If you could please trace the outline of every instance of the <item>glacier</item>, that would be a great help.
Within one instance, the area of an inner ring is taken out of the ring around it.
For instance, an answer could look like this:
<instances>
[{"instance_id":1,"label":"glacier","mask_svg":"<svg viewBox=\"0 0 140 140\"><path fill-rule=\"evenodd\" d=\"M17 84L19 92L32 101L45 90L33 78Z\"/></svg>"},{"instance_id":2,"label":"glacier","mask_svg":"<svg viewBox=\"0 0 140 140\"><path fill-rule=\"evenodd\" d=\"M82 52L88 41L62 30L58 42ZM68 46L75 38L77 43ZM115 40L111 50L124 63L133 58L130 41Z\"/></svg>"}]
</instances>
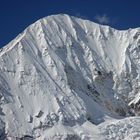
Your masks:
<instances>
[{"instance_id":1,"label":"glacier","mask_svg":"<svg viewBox=\"0 0 140 140\"><path fill-rule=\"evenodd\" d=\"M12 41L7 45L0 49L0 139L17 140L62 140L134 140L140 140L140 53L140 28L124 30L117 30L108 26L101 25L88 20L85 20L64 14L59 14L46 17L39 20L28 27Z\"/></svg>"}]
</instances>

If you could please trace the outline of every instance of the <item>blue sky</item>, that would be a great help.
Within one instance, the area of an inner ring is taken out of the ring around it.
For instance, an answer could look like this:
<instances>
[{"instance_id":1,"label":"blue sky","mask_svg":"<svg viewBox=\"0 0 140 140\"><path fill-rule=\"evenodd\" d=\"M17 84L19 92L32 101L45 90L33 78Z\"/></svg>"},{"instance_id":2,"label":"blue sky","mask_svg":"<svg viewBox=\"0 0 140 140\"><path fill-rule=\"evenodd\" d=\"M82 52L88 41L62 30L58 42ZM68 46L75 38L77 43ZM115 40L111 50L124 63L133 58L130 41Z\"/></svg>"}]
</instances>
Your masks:
<instances>
[{"instance_id":1,"label":"blue sky","mask_svg":"<svg viewBox=\"0 0 140 140\"><path fill-rule=\"evenodd\" d=\"M111 26L117 29L126 29L131 28L140 27L140 0L1 0L0 3L0 48L8 43L13 39L28 26L37 20L41 18L49 15L63 13L91 20L102 24L106 24Z\"/></svg>"}]
</instances>

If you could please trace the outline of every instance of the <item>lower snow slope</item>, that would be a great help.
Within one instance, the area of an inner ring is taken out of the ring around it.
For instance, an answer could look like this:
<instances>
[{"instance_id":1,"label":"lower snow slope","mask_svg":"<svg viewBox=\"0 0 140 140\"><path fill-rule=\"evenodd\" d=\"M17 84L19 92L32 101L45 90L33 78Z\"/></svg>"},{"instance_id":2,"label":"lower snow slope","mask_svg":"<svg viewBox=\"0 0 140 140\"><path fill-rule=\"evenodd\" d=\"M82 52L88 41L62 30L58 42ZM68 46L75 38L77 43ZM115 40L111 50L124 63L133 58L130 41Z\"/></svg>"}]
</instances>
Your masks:
<instances>
[{"instance_id":1,"label":"lower snow slope","mask_svg":"<svg viewBox=\"0 0 140 140\"><path fill-rule=\"evenodd\" d=\"M119 31L106 26L102 26L89 21L83 20L65 15L55 15L40 20L28 27L23 33L1 50L0 55L0 135L2 139L7 138L12 139L16 138L35 139L81 139L85 140L106 139L140 139L139 132L140 126L139 128L140 117L131 117L129 116L139 115L140 87L140 29L132 29L125 31Z\"/></svg>"}]
</instances>

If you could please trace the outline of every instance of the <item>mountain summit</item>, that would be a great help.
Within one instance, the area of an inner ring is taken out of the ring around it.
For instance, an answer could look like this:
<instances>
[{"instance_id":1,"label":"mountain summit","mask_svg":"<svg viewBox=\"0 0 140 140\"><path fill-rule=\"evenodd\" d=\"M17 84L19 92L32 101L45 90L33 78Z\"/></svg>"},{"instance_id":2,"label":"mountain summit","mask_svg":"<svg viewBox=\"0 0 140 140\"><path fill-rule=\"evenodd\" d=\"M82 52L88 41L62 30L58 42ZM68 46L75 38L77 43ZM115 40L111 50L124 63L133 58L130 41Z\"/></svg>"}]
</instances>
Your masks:
<instances>
[{"instance_id":1,"label":"mountain summit","mask_svg":"<svg viewBox=\"0 0 140 140\"><path fill-rule=\"evenodd\" d=\"M59 14L41 19L31 25L12 41L0 50L0 139L6 139L13 140L17 139L32 140L34 139L39 140L56 140L60 139L65 140L117 140L140 139L140 116L139 118L140 110L140 28L126 30L120 31L107 26L100 25L90 21L68 16L69 15Z\"/></svg>"}]
</instances>

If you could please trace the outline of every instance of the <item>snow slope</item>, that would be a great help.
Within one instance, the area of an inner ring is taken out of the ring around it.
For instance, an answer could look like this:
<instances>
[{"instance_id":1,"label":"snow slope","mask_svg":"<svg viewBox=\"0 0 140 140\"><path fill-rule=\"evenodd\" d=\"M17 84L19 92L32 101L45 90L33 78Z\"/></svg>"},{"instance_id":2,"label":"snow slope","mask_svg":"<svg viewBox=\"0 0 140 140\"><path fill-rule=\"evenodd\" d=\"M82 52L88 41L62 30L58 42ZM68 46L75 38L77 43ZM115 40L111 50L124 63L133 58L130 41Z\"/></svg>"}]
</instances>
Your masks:
<instances>
[{"instance_id":1,"label":"snow slope","mask_svg":"<svg viewBox=\"0 0 140 140\"><path fill-rule=\"evenodd\" d=\"M138 117L140 112L140 28L132 29L121 31L116 30L110 27L97 24L90 21L68 16L68 15L61 14L59 15L50 16L39 20L27 28L16 38L0 50L0 139L34 139L41 140L45 139L50 140L57 139L78 140L94 140L98 139L103 140L123 140L134 139L139 140L140 138L139 132L140 128L140 117Z\"/></svg>"}]
</instances>

